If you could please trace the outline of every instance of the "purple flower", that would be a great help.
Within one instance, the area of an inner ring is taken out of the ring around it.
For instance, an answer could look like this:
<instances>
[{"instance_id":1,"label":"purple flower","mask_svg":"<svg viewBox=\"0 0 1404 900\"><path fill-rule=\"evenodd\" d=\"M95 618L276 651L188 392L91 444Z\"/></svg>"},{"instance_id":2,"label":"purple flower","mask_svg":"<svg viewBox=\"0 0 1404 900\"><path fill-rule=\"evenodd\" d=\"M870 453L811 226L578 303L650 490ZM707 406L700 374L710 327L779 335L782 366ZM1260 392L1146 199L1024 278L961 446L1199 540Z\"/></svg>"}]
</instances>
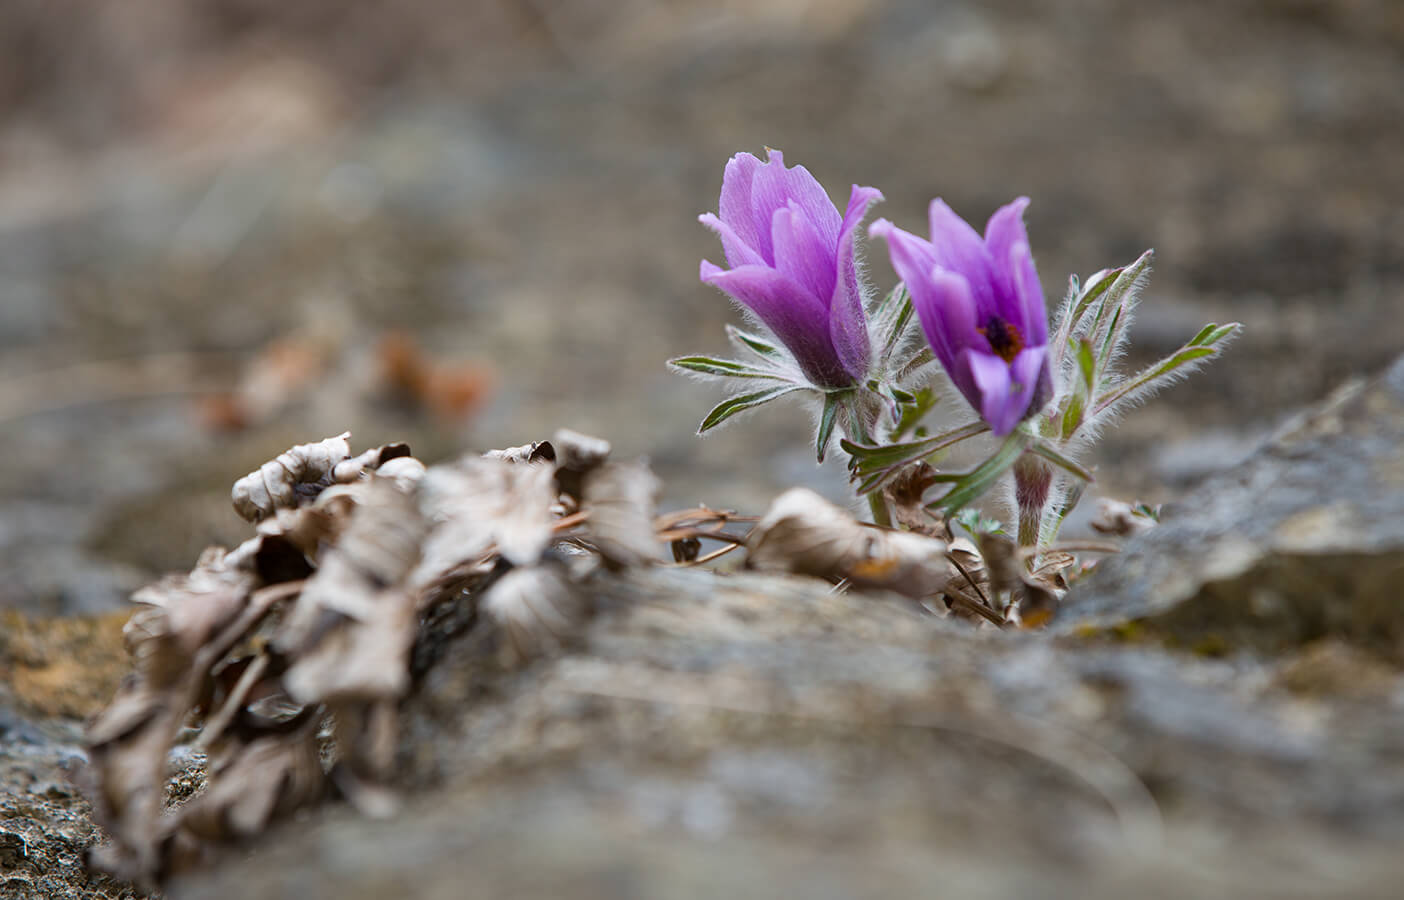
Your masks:
<instances>
[{"instance_id":1,"label":"purple flower","mask_svg":"<svg viewBox=\"0 0 1404 900\"><path fill-rule=\"evenodd\" d=\"M924 240L880 219L869 228L870 235L887 240L892 264L906 285L930 347L954 383L996 435L1007 435L1018 423L1039 411L1051 394L1051 378L1048 368L1048 334L1044 299L1022 218L1029 199L1021 197L993 213L983 238L938 198L930 206L931 241Z\"/></svg>"},{"instance_id":2,"label":"purple flower","mask_svg":"<svg viewBox=\"0 0 1404 900\"><path fill-rule=\"evenodd\" d=\"M720 235L729 271L703 260L699 278L729 294L764 323L789 350L807 379L818 388L846 388L866 377L872 357L855 257L857 229L870 204L883 197L875 188L853 186L846 213L842 217L819 183L804 167L785 168L781 151L769 150L767 164L748 153L737 154L726 165L720 199L720 215L702 214L700 221Z\"/></svg>"}]
</instances>

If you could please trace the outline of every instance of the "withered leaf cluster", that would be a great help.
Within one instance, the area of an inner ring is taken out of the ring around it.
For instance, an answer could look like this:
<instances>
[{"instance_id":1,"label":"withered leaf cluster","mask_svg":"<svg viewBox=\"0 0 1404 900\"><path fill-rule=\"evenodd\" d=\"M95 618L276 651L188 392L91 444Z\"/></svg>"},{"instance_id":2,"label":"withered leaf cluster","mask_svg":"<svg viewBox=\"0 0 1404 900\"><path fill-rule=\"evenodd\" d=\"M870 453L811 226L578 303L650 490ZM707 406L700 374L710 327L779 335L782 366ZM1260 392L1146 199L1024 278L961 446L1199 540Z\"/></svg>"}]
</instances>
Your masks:
<instances>
[{"instance_id":1,"label":"withered leaf cluster","mask_svg":"<svg viewBox=\"0 0 1404 900\"><path fill-rule=\"evenodd\" d=\"M888 495L907 530L881 529L858 521L852 514L807 489L795 488L779 496L748 536L746 566L758 570L810 575L860 588L885 589L916 599L934 611L1003 625L1039 626L1050 620L1067 586L1060 573L1074 562L1070 553L1046 551L1035 561L1020 553L1008 536L982 534L977 542L953 536L946 523L925 513L917 503L907 503L901 489Z\"/></svg>"},{"instance_id":2,"label":"withered leaf cluster","mask_svg":"<svg viewBox=\"0 0 1404 900\"><path fill-rule=\"evenodd\" d=\"M349 433L292 448L235 483L231 496L236 511L255 527L255 535L235 549L209 548L189 574L169 576L133 595L138 606L124 632L135 670L88 728L90 763L86 776L96 818L111 839L93 851L95 866L149 885L207 859L222 844L258 833L271 822L327 796L342 796L370 815L392 810L399 702L411 688L413 649L426 624L449 606L497 631L502 655L511 663L567 646L591 610L579 582L596 566L638 566L659 558L653 522L657 481L643 463L611 463L607 442L563 430L553 440L427 467L399 443L351 456ZM187 802L167 808L169 763L192 738L206 757L204 788Z\"/></svg>"},{"instance_id":3,"label":"withered leaf cluster","mask_svg":"<svg viewBox=\"0 0 1404 900\"><path fill-rule=\"evenodd\" d=\"M232 550L209 548L189 574L168 576L133 595L138 606L124 632L135 670L89 727L90 766L86 776L96 818L111 839L93 852L96 866L147 885L208 859L221 845L256 834L281 817L328 797L342 797L372 816L392 811L400 705L446 635L481 622L506 666L569 648L593 610L584 582L593 572L659 564L662 545L669 545L674 565L698 565L743 548L746 569L820 577L838 585L897 592L934 611L994 625L1038 626L1054 614L1073 556L1051 547L1034 557L997 532L960 539L920 501L932 473L918 468L886 488L900 531L868 525L808 489L788 490L758 519L703 507L654 516L659 483L644 462L612 462L607 441L563 430L547 440L425 467L404 444L389 444L352 456L348 433L291 448L234 483L234 509L253 526L254 536ZM197 758L205 753L203 789L178 806L167 801L171 760ZM704 540L722 546L703 555Z\"/></svg>"}]
</instances>

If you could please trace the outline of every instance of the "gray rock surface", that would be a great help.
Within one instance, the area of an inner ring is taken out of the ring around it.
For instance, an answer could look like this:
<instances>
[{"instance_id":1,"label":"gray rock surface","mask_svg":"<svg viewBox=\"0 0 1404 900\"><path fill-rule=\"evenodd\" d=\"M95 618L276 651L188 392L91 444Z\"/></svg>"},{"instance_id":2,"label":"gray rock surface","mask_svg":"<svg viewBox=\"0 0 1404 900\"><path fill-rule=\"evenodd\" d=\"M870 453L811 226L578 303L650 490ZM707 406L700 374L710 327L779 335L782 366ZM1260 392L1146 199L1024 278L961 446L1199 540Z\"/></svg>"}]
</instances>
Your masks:
<instances>
[{"instance_id":1,"label":"gray rock surface","mask_svg":"<svg viewBox=\"0 0 1404 900\"><path fill-rule=\"evenodd\" d=\"M1272 651L1290 648L1319 637L1336 636L1387 655L1396 662L1404 660L1404 357L1398 358L1380 377L1348 383L1321 406L1296 418L1246 463L1208 480L1174 504L1157 527L1100 566L1098 573L1072 595L1064 622L1138 623L1183 641L1208 647L1250 646Z\"/></svg>"},{"instance_id":2,"label":"gray rock surface","mask_svg":"<svg viewBox=\"0 0 1404 900\"><path fill-rule=\"evenodd\" d=\"M999 632L941 619L897 595L842 593L817 580L666 568L596 573L588 586L599 611L568 652L514 669L501 664L493 632L470 616L437 620L416 649L417 687L404 706L397 779L405 805L389 820L365 819L343 804L309 809L169 886L170 898L457 897L464 895L705 898L719 894L848 897L1394 896L1404 867L1404 680L1392 636L1400 633L1401 606L1374 580L1338 580L1329 591L1304 591L1271 560L1288 555L1307 571L1348 544L1358 574L1399 554L1398 438L1404 414L1404 361L1377 378L1339 393L1241 466L1188 497L1179 512L1074 592L1063 624L1043 632ZM0 718L0 885L14 896L138 896L82 873L82 849L95 838L85 804L63 777L79 758L73 720L34 711L55 679L43 665L71 664L87 631L74 627L66 645L34 627L0 647L12 681L0 694L0 709L30 709ZM1288 598L1268 616L1250 602L1233 617L1219 609L1255 580ZM1205 561L1230 538L1260 549L1236 575L1220 576ZM1350 502L1352 516L1319 524L1315 511ZM1176 594L1155 579L1192 577ZM84 708L68 689L65 709Z\"/></svg>"}]
</instances>

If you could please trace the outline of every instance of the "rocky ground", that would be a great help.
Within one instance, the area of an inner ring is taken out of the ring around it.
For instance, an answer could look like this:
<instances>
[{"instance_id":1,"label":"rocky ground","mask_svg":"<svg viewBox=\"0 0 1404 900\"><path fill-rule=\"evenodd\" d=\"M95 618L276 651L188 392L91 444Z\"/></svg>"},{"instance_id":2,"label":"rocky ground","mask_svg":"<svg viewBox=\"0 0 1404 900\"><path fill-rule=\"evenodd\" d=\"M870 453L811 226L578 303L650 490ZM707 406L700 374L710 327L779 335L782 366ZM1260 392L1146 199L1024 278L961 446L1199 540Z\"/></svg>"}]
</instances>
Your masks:
<instances>
[{"instance_id":1,"label":"rocky ground","mask_svg":"<svg viewBox=\"0 0 1404 900\"><path fill-rule=\"evenodd\" d=\"M891 595L836 592L819 580L659 568L596 574L588 588L599 611L574 651L520 668L503 668L484 627L427 635L416 654L425 672L404 708L397 781L406 805L388 820L371 820L337 804L308 811L169 886L170 897L461 896L464 889L513 895L704 896L802 891L819 897L978 896L1393 896L1401 870L1396 847L1404 836L1404 642L1396 581L1404 560L1404 492L1393 488L1404 465L1404 357L1378 379L1338 394L1249 459L1186 495L1160 524L1074 589L1053 628L1025 633L978 630ZM128 896L118 884L85 880L79 860L94 836L84 802L63 776L83 764L69 716L92 706L115 672L116 619L62 630L17 629L4 647L10 684L0 741L6 888L15 896ZM79 646L109 653L78 675L67 657ZM172 758L177 773L198 760Z\"/></svg>"},{"instance_id":2,"label":"rocky ground","mask_svg":"<svg viewBox=\"0 0 1404 900\"><path fill-rule=\"evenodd\" d=\"M409 2L393 22L310 3L302 18L261 2L147 2L76 19L16 5L0 74L0 432L0 606L8 608L0 644L0 896L131 896L131 890L81 873L93 826L65 774L83 761L76 728L126 671L116 634L129 590L240 533L226 502L229 481L290 444L353 429L361 446L405 437L423 459L527 441L566 425L610 436L623 456L647 454L668 487L664 507L704 502L758 512L780 488L803 483L843 499L842 471L812 466L801 413L745 421L706 441L691 432L716 395L662 370L667 356L722 349L727 302L695 282L697 260L718 250L694 215L714 207L723 160L736 150L778 146L837 193L856 180L886 192L882 214L914 229L935 194L976 219L1022 192L1045 289L1157 247L1158 265L1136 332L1143 358L1171 349L1208 319L1247 325L1226 359L1112 430L1094 458L1104 493L1171 502L1167 521L1077 594L1060 626L1041 635L976 635L890 598L831 594L820 584L662 572L597 586L607 607L577 654L509 674L449 653L407 710L406 811L383 823L334 807L283 827L244 857L171 888L175 896L381 895L412 882L423 896L459 896L466 882L505 892L699 896L771 883L821 896L959 894L1391 895L1404 819L1400 575L1400 368L1302 424L1290 416L1356 375L1384 371L1404 341L1404 172L1395 162L1404 131L1404 14L1392 0L1237 0L1203 8L1118 2L950 4L879 0L750 4L480 4L447 24L433 0ZM414 393L386 373L388 333L405 332L446 375L440 393ZM1233 469L1284 426L1283 442Z\"/></svg>"}]
</instances>

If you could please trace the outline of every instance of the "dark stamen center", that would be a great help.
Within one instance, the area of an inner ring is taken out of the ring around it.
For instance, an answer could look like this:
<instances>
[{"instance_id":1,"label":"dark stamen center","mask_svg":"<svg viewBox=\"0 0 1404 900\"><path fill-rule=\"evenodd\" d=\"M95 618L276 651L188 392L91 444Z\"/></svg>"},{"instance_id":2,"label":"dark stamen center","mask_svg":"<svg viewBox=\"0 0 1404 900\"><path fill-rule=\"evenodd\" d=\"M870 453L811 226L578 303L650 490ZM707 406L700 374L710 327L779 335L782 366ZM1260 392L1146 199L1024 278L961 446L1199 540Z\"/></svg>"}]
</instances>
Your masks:
<instances>
[{"instance_id":1,"label":"dark stamen center","mask_svg":"<svg viewBox=\"0 0 1404 900\"><path fill-rule=\"evenodd\" d=\"M983 328L976 329L987 338L993 352L1007 363L1012 363L1024 346L1022 336L1016 326L997 316L991 316Z\"/></svg>"}]
</instances>

